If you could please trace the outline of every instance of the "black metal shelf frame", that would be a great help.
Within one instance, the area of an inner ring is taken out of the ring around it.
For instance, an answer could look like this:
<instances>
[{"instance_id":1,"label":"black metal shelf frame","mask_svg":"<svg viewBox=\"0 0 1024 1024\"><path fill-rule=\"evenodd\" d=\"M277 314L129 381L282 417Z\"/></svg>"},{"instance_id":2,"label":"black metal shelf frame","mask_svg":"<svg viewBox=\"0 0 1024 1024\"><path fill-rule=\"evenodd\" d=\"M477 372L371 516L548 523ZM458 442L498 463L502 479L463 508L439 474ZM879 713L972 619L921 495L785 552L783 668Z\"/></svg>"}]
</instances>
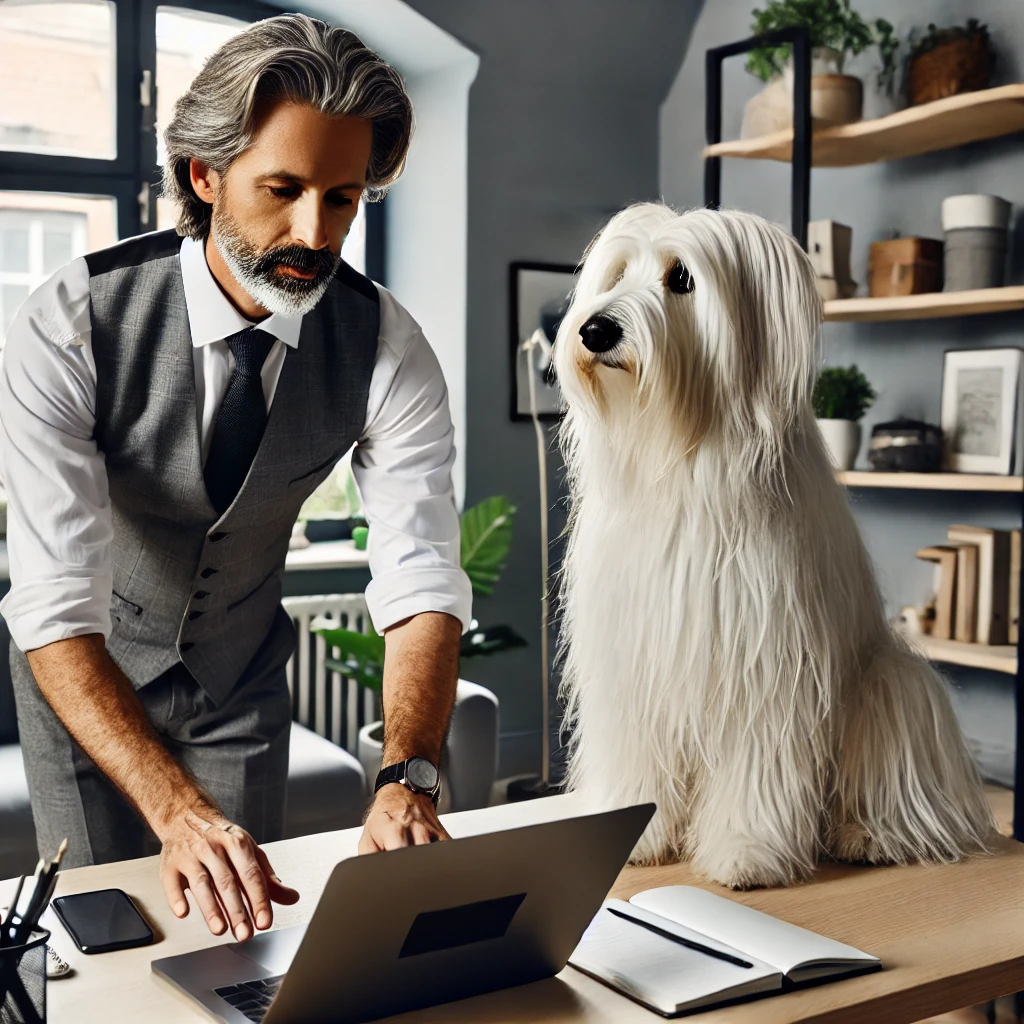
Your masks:
<instances>
[{"instance_id":1,"label":"black metal shelf frame","mask_svg":"<svg viewBox=\"0 0 1024 1024\"><path fill-rule=\"evenodd\" d=\"M705 121L706 144L710 146L722 141L722 64L726 58L745 53L760 46L792 44L794 59L794 86L791 199L792 233L802 247L806 249L809 214L812 141L810 98L811 61L809 34L805 27L793 27L707 50L705 64L706 86ZM1018 630L1015 684L1015 738L1013 816L1013 838L1024 842L1024 627ZM704 197L706 206L717 208L721 205L721 156L704 157ZM1020 593L1024 596L1024 561L1021 562ZM1024 492L1020 499L1022 529L1024 533Z\"/></svg>"}]
</instances>

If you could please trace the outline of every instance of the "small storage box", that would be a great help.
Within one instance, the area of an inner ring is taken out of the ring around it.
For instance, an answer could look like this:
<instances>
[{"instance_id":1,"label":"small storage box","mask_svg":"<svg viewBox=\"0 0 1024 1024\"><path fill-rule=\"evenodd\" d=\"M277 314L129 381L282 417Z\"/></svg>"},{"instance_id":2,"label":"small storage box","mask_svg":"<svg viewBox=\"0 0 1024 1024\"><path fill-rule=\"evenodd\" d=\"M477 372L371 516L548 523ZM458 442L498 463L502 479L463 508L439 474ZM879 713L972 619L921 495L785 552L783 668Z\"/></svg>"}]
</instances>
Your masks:
<instances>
[{"instance_id":1,"label":"small storage box","mask_svg":"<svg viewBox=\"0 0 1024 1024\"><path fill-rule=\"evenodd\" d=\"M892 422L878 424L873 428L867 456L873 470L888 472L935 472L940 469L942 456L942 432L940 427L909 419L900 419Z\"/></svg>"},{"instance_id":2,"label":"small storage box","mask_svg":"<svg viewBox=\"0 0 1024 1024\"><path fill-rule=\"evenodd\" d=\"M869 263L869 292L872 297L898 296L940 291L942 287L943 253L943 241L914 237L905 237L873 243L870 248Z\"/></svg>"}]
</instances>

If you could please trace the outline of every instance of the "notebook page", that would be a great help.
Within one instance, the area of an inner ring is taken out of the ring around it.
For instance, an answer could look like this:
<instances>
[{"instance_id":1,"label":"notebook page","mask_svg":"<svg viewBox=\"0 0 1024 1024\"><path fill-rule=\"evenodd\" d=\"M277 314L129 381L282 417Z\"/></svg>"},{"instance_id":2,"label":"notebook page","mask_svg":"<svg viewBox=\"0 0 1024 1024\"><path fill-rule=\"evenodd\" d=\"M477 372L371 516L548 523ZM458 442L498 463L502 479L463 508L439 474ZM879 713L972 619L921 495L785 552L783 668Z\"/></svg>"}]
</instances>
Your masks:
<instances>
[{"instance_id":1,"label":"notebook page","mask_svg":"<svg viewBox=\"0 0 1024 1024\"><path fill-rule=\"evenodd\" d=\"M670 886L647 890L632 896L630 903L681 924L707 937L726 944L767 963L789 976L796 968L819 961L829 963L871 966L879 963L877 958L852 947L762 913L744 905L695 887L685 886Z\"/></svg>"},{"instance_id":2,"label":"notebook page","mask_svg":"<svg viewBox=\"0 0 1024 1024\"><path fill-rule=\"evenodd\" d=\"M752 967L744 968L674 942L634 923L612 915L607 908L613 907L637 919L643 919L698 943L715 948L720 945L683 927L617 900L609 900L601 909L590 924L569 960L571 965L664 1014L668 1014L780 988L782 981L780 973L769 965L749 960ZM723 951L738 955L727 947Z\"/></svg>"}]
</instances>

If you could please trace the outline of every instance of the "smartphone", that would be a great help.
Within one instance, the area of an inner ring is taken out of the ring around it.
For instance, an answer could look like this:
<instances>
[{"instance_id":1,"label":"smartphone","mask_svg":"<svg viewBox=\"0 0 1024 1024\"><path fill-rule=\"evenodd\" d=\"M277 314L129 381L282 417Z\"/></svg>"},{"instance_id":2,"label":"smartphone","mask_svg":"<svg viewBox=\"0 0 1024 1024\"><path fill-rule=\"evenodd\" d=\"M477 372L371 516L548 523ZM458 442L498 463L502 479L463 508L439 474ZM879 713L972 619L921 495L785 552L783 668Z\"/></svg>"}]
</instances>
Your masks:
<instances>
[{"instance_id":1,"label":"smartphone","mask_svg":"<svg viewBox=\"0 0 1024 1024\"><path fill-rule=\"evenodd\" d=\"M81 952L91 954L131 948L152 943L154 938L153 931L143 918L128 895L122 890L113 888L53 898L51 905L55 913Z\"/></svg>"}]
</instances>

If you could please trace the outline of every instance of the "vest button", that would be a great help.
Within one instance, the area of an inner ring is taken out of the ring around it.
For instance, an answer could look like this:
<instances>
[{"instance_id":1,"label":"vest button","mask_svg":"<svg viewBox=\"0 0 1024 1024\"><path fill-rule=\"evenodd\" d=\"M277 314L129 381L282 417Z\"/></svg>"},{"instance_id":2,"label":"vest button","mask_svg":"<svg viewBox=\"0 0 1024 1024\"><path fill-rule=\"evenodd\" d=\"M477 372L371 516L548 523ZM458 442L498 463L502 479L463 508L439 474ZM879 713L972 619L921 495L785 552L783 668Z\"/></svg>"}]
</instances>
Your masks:
<instances>
[{"instance_id":1,"label":"vest button","mask_svg":"<svg viewBox=\"0 0 1024 1024\"><path fill-rule=\"evenodd\" d=\"M218 570L209 566L208 568L204 569L200 574L202 578L207 579L218 572Z\"/></svg>"},{"instance_id":2,"label":"vest button","mask_svg":"<svg viewBox=\"0 0 1024 1024\"><path fill-rule=\"evenodd\" d=\"M217 542L228 536L228 533L223 531L218 531L208 536L211 542Z\"/></svg>"},{"instance_id":3,"label":"vest button","mask_svg":"<svg viewBox=\"0 0 1024 1024\"><path fill-rule=\"evenodd\" d=\"M195 620L202 616L205 612L198 610L194 610L189 612L187 617L191 621Z\"/></svg>"},{"instance_id":4,"label":"vest button","mask_svg":"<svg viewBox=\"0 0 1024 1024\"><path fill-rule=\"evenodd\" d=\"M179 652L184 653L191 649L196 645L192 642L185 642L180 644L179 645Z\"/></svg>"},{"instance_id":5,"label":"vest button","mask_svg":"<svg viewBox=\"0 0 1024 1024\"><path fill-rule=\"evenodd\" d=\"M193 598L197 600L202 600L209 596L209 592L199 590L194 593Z\"/></svg>"}]
</instances>

